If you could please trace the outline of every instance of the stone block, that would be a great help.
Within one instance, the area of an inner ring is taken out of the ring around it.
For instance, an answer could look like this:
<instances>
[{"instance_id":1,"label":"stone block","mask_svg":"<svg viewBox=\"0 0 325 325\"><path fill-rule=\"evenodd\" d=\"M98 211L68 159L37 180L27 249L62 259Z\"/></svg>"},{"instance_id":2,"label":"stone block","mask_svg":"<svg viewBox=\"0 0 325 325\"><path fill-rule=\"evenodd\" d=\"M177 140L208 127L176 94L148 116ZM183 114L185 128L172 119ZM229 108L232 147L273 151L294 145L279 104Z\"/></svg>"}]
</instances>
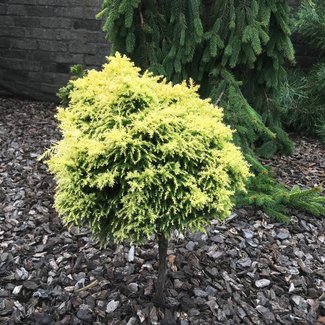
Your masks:
<instances>
[{"instance_id":1,"label":"stone block","mask_svg":"<svg viewBox=\"0 0 325 325\"><path fill-rule=\"evenodd\" d=\"M14 26L15 25L14 20L14 18L10 16L1 16L0 19L0 25L2 26L6 26L5 28L7 28L7 26Z\"/></svg>"},{"instance_id":2,"label":"stone block","mask_svg":"<svg viewBox=\"0 0 325 325\"><path fill-rule=\"evenodd\" d=\"M5 48L7 49L0 49L0 57L3 58L21 59L26 59L28 54L29 53L25 50L18 50L10 48Z\"/></svg>"},{"instance_id":3,"label":"stone block","mask_svg":"<svg viewBox=\"0 0 325 325\"><path fill-rule=\"evenodd\" d=\"M47 101L51 101L55 102L58 101L57 96L54 94L56 93L55 88L53 90L53 92L49 92L45 91L45 89L41 90L41 88L39 80L32 81L30 78L28 78L29 82L27 88L23 83L19 83L17 86L21 89L22 93L23 94L29 97L40 100ZM55 87L53 83L51 87Z\"/></svg>"},{"instance_id":4,"label":"stone block","mask_svg":"<svg viewBox=\"0 0 325 325\"><path fill-rule=\"evenodd\" d=\"M27 16L27 8L28 6L21 4L12 4L8 6L7 11L7 15L16 16Z\"/></svg>"},{"instance_id":5,"label":"stone block","mask_svg":"<svg viewBox=\"0 0 325 325\"><path fill-rule=\"evenodd\" d=\"M7 58L1 58L1 64L4 66L9 67L13 70L20 71L31 71L35 72L40 70L40 67L39 62L35 61L28 61L19 59Z\"/></svg>"},{"instance_id":6,"label":"stone block","mask_svg":"<svg viewBox=\"0 0 325 325\"><path fill-rule=\"evenodd\" d=\"M5 48L5 49L10 47L11 44L10 39L9 37L0 37L0 48Z\"/></svg>"},{"instance_id":7,"label":"stone block","mask_svg":"<svg viewBox=\"0 0 325 325\"><path fill-rule=\"evenodd\" d=\"M64 63L56 63L55 60L51 60L53 61L44 61L40 63L42 72L51 72L56 74L56 76L59 76L61 74L69 74L70 72L70 64Z\"/></svg>"},{"instance_id":8,"label":"stone block","mask_svg":"<svg viewBox=\"0 0 325 325\"><path fill-rule=\"evenodd\" d=\"M21 4L25 5L26 4L26 0L6 0L9 5L17 5ZM37 0L28 0L28 4L31 5L35 5L37 4Z\"/></svg>"},{"instance_id":9,"label":"stone block","mask_svg":"<svg viewBox=\"0 0 325 325\"><path fill-rule=\"evenodd\" d=\"M69 74L70 72L70 64L64 63L56 63L55 66L56 64L55 71L58 73Z\"/></svg>"},{"instance_id":10,"label":"stone block","mask_svg":"<svg viewBox=\"0 0 325 325\"><path fill-rule=\"evenodd\" d=\"M39 18L35 18L18 16L16 17L10 17L8 18L12 18L16 27L39 27L40 25L40 20Z\"/></svg>"},{"instance_id":11,"label":"stone block","mask_svg":"<svg viewBox=\"0 0 325 325\"><path fill-rule=\"evenodd\" d=\"M97 8L100 10L102 4L102 0L83 0L84 6L92 7Z\"/></svg>"},{"instance_id":12,"label":"stone block","mask_svg":"<svg viewBox=\"0 0 325 325\"><path fill-rule=\"evenodd\" d=\"M66 52L67 53L56 53L55 56L55 61L58 63L67 63L71 66L77 64L82 64L83 62L84 55L82 54L74 54Z\"/></svg>"},{"instance_id":13,"label":"stone block","mask_svg":"<svg viewBox=\"0 0 325 325\"><path fill-rule=\"evenodd\" d=\"M18 81L25 82L28 80L28 71L25 71L15 70L11 68L9 68L5 70L4 69L0 67L1 77L1 81L4 81L5 83L11 80L13 81L20 82Z\"/></svg>"},{"instance_id":14,"label":"stone block","mask_svg":"<svg viewBox=\"0 0 325 325\"><path fill-rule=\"evenodd\" d=\"M26 38L27 37L34 39L45 39L50 40L55 39L56 33L57 32L53 29L45 28L26 28L25 31Z\"/></svg>"},{"instance_id":15,"label":"stone block","mask_svg":"<svg viewBox=\"0 0 325 325\"><path fill-rule=\"evenodd\" d=\"M68 29L72 28L73 23L72 19L68 18L58 17L40 17L40 26L42 27L55 29L58 28Z\"/></svg>"},{"instance_id":16,"label":"stone block","mask_svg":"<svg viewBox=\"0 0 325 325\"><path fill-rule=\"evenodd\" d=\"M96 49L96 54L100 56L106 56L110 55L111 50L111 46L107 41L106 43L100 44L93 44L96 46L97 50Z\"/></svg>"},{"instance_id":17,"label":"stone block","mask_svg":"<svg viewBox=\"0 0 325 325\"><path fill-rule=\"evenodd\" d=\"M0 3L0 15L6 15L8 10L8 8L7 4Z\"/></svg>"},{"instance_id":18,"label":"stone block","mask_svg":"<svg viewBox=\"0 0 325 325\"><path fill-rule=\"evenodd\" d=\"M56 63L52 61L42 61L40 62L41 70L42 72L46 72L55 73L56 71Z\"/></svg>"},{"instance_id":19,"label":"stone block","mask_svg":"<svg viewBox=\"0 0 325 325\"><path fill-rule=\"evenodd\" d=\"M85 38L87 42L92 43L98 43L98 44L102 43L106 43L105 35L104 33L100 31L100 29L97 31L85 31Z\"/></svg>"},{"instance_id":20,"label":"stone block","mask_svg":"<svg viewBox=\"0 0 325 325\"><path fill-rule=\"evenodd\" d=\"M45 51L38 50L36 51L31 51L29 52L28 59L37 61L42 62L55 62L55 58L56 54L55 52Z\"/></svg>"},{"instance_id":21,"label":"stone block","mask_svg":"<svg viewBox=\"0 0 325 325\"><path fill-rule=\"evenodd\" d=\"M76 29L83 29L91 31L100 31L101 24L100 21L93 19L76 19L73 24L73 28Z\"/></svg>"},{"instance_id":22,"label":"stone block","mask_svg":"<svg viewBox=\"0 0 325 325\"><path fill-rule=\"evenodd\" d=\"M26 29L22 27L11 27L9 28L0 28L0 37L3 36L8 36L12 38L19 37L25 37L25 33Z\"/></svg>"},{"instance_id":23,"label":"stone block","mask_svg":"<svg viewBox=\"0 0 325 325\"><path fill-rule=\"evenodd\" d=\"M65 73L58 73L57 71L56 76L56 83L60 85L61 86L66 85L69 80L71 76L70 77L70 72L69 74Z\"/></svg>"},{"instance_id":24,"label":"stone block","mask_svg":"<svg viewBox=\"0 0 325 325\"><path fill-rule=\"evenodd\" d=\"M68 30L69 29L56 29L55 32L55 39L60 40L70 41L71 40L76 40L80 42L84 42L85 37L85 33L84 33L80 31L76 31L72 29Z\"/></svg>"},{"instance_id":25,"label":"stone block","mask_svg":"<svg viewBox=\"0 0 325 325\"><path fill-rule=\"evenodd\" d=\"M59 88L60 88L64 85L60 84L46 83L42 83L40 86L40 92L41 90L43 94L44 93L51 94L53 96L58 92ZM59 99L57 98L55 101L56 101Z\"/></svg>"},{"instance_id":26,"label":"stone block","mask_svg":"<svg viewBox=\"0 0 325 325\"><path fill-rule=\"evenodd\" d=\"M96 8L92 7L85 7L84 10L84 18L89 19L96 19L96 15L99 13L100 9L101 8L94 7Z\"/></svg>"},{"instance_id":27,"label":"stone block","mask_svg":"<svg viewBox=\"0 0 325 325\"><path fill-rule=\"evenodd\" d=\"M36 6L25 6L26 10L26 15L30 17L53 17L55 14L55 8L54 8L50 6L38 6L34 5Z\"/></svg>"},{"instance_id":28,"label":"stone block","mask_svg":"<svg viewBox=\"0 0 325 325\"><path fill-rule=\"evenodd\" d=\"M82 18L84 17L83 8L81 7L68 8L68 9L64 7L55 7L54 10L54 16L57 17L65 17L78 18Z\"/></svg>"},{"instance_id":29,"label":"stone block","mask_svg":"<svg viewBox=\"0 0 325 325\"><path fill-rule=\"evenodd\" d=\"M36 1L38 5L43 5L52 6L59 7L57 6L64 7L70 7L68 8L74 7L81 6L81 1L79 0L41 0L33 0ZM22 1L24 0L20 0L18 1Z\"/></svg>"},{"instance_id":30,"label":"stone block","mask_svg":"<svg viewBox=\"0 0 325 325\"><path fill-rule=\"evenodd\" d=\"M93 44L82 43L77 41L74 41L69 44L69 52L72 53L92 54L95 54L96 52L96 46Z\"/></svg>"},{"instance_id":31,"label":"stone block","mask_svg":"<svg viewBox=\"0 0 325 325\"><path fill-rule=\"evenodd\" d=\"M88 55L86 56L85 57L85 62L86 66L97 66L99 67L106 62L105 56L93 55Z\"/></svg>"},{"instance_id":32,"label":"stone block","mask_svg":"<svg viewBox=\"0 0 325 325\"><path fill-rule=\"evenodd\" d=\"M51 83L62 84L64 85L69 79L69 75L60 73L50 72L40 71L42 72L29 72L29 78L32 80L36 81L36 79L39 83Z\"/></svg>"},{"instance_id":33,"label":"stone block","mask_svg":"<svg viewBox=\"0 0 325 325\"><path fill-rule=\"evenodd\" d=\"M54 40L38 40L38 45L40 50L44 51L59 52L66 52L68 49L68 44L65 42L58 41Z\"/></svg>"},{"instance_id":34,"label":"stone block","mask_svg":"<svg viewBox=\"0 0 325 325\"><path fill-rule=\"evenodd\" d=\"M30 50L37 49L37 41L32 39L20 38L22 39L17 38L13 38L11 41L11 47L17 49L21 49Z\"/></svg>"},{"instance_id":35,"label":"stone block","mask_svg":"<svg viewBox=\"0 0 325 325\"><path fill-rule=\"evenodd\" d=\"M40 84L44 82L45 83L54 83L56 79L56 74L53 72L43 72L45 71L38 72L36 73L31 71L28 75L29 75L29 79L32 81L36 81Z\"/></svg>"}]
</instances>

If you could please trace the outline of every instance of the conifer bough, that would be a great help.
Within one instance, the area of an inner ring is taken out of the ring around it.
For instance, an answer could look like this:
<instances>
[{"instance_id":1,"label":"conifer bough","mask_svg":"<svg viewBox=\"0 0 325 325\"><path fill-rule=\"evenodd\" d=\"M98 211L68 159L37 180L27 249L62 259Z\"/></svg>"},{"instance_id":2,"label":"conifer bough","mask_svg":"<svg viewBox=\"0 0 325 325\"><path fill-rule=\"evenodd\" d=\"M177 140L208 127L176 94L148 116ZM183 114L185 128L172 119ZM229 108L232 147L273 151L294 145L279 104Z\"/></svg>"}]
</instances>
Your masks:
<instances>
[{"instance_id":1,"label":"conifer bough","mask_svg":"<svg viewBox=\"0 0 325 325\"><path fill-rule=\"evenodd\" d=\"M64 220L66 224L89 225L95 237L104 245L110 240L140 242L154 234L159 238L159 278L156 289L157 295L156 299L160 301L165 281L166 269L167 238L173 230L202 230L212 218L223 219L229 215L233 206L233 197L237 191L243 191L245 182L250 175L249 168L240 151L232 142L233 131L222 122L223 112L208 100L202 100L197 93L197 89L192 83L188 88L184 82L175 86L147 72L143 74L128 59L117 54L105 64L102 71L89 70L87 75L72 82L69 107L59 109L58 117L63 137L48 153L49 158L47 162L51 172L55 174L57 183L55 199L55 207Z\"/></svg>"}]
</instances>

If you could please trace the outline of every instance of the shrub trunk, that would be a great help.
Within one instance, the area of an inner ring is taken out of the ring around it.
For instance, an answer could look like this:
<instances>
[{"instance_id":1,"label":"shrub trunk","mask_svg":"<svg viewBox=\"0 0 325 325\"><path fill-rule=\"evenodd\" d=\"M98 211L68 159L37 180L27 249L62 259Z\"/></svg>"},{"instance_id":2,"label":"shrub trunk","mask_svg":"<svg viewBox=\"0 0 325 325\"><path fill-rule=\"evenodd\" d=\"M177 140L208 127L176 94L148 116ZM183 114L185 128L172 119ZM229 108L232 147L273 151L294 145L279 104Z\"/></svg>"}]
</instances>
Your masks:
<instances>
[{"instance_id":1,"label":"shrub trunk","mask_svg":"<svg viewBox=\"0 0 325 325\"><path fill-rule=\"evenodd\" d=\"M154 298L154 302L158 304L163 304L165 295L164 294L165 287L167 276L167 258L168 240L163 234L159 234L159 259L158 272L158 276L156 284L156 290Z\"/></svg>"}]
</instances>

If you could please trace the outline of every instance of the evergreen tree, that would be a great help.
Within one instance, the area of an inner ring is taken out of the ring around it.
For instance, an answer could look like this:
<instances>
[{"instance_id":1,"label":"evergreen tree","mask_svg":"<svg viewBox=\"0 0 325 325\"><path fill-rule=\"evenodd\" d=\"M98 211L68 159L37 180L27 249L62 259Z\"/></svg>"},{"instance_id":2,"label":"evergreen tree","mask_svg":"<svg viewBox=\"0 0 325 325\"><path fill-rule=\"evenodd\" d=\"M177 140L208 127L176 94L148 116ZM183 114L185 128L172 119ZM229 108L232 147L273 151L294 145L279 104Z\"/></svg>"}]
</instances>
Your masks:
<instances>
[{"instance_id":1,"label":"evergreen tree","mask_svg":"<svg viewBox=\"0 0 325 325\"><path fill-rule=\"evenodd\" d=\"M285 133L281 131L277 109L272 102L272 95L285 75L283 64L285 60L294 61L294 54L290 38L290 30L288 26L288 8L285 1L252 0L246 1L203 1L193 0L159 1L153 0L141 1L105 0L99 17L106 16L104 30L113 46L113 52L117 51L128 54L138 66L163 75L173 82L179 82L190 77L201 85L201 95L221 103L226 109L226 120L237 130L241 145L249 148L254 144L264 144L260 152L267 156L279 149L286 152L291 152L291 143Z\"/></svg>"},{"instance_id":2,"label":"evergreen tree","mask_svg":"<svg viewBox=\"0 0 325 325\"><path fill-rule=\"evenodd\" d=\"M294 20L294 28L304 42L309 45L317 61L309 71L302 71L296 68L289 76L288 81L282 86L279 101L286 110L286 121L287 125L299 131L318 136L321 140L325 141L325 2L319 0L312 4L305 1L298 12L297 16Z\"/></svg>"},{"instance_id":3,"label":"evergreen tree","mask_svg":"<svg viewBox=\"0 0 325 325\"><path fill-rule=\"evenodd\" d=\"M238 198L238 205L256 204L272 216L285 220L288 206L302 208L317 215L325 214L324 199L318 196L317 190L306 192L295 189L290 192L273 180L268 169L259 162L254 152L269 158L276 152L291 153L292 143L282 128L280 119L281 113L280 105L273 99L281 83L286 76L284 62L294 62L294 50L290 39L289 10L286 0L224 0L220 1L208 0L103 0L102 10L97 17L105 19L103 29L112 45L112 53L117 51L127 54L137 65L154 73L166 76L171 82L179 82L190 77L201 86L200 93L203 98L210 97L217 104L225 108L225 121L236 130L235 142L242 147L246 158L257 176L252 180L248 195Z\"/></svg>"}]
</instances>

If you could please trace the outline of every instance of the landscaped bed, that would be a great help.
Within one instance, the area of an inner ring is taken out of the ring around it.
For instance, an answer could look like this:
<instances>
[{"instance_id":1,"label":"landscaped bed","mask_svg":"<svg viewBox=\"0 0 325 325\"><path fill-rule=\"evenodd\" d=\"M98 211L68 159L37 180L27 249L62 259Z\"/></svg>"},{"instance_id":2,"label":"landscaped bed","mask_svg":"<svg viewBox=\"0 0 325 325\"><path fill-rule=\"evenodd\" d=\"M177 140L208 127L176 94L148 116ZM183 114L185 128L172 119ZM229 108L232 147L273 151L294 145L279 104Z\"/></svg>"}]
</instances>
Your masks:
<instances>
[{"instance_id":1,"label":"landscaped bed","mask_svg":"<svg viewBox=\"0 0 325 325\"><path fill-rule=\"evenodd\" d=\"M318 324L325 324L325 218L317 218L292 211L292 223L288 225L277 223L252 207L235 211L225 223L213 222L206 235L199 233L175 236L169 247L169 275L166 306L157 307L151 302L156 278L158 248L154 240L142 246L113 245L101 250L91 237L87 229L65 228L53 209L54 182L45 165L36 159L60 137L54 116L55 104L5 98L0 99L0 324L223 324ZM273 166L278 178L289 186L297 185L311 187L325 182L325 147L314 139L295 138L296 148L292 157L277 157L264 163Z\"/></svg>"}]
</instances>

